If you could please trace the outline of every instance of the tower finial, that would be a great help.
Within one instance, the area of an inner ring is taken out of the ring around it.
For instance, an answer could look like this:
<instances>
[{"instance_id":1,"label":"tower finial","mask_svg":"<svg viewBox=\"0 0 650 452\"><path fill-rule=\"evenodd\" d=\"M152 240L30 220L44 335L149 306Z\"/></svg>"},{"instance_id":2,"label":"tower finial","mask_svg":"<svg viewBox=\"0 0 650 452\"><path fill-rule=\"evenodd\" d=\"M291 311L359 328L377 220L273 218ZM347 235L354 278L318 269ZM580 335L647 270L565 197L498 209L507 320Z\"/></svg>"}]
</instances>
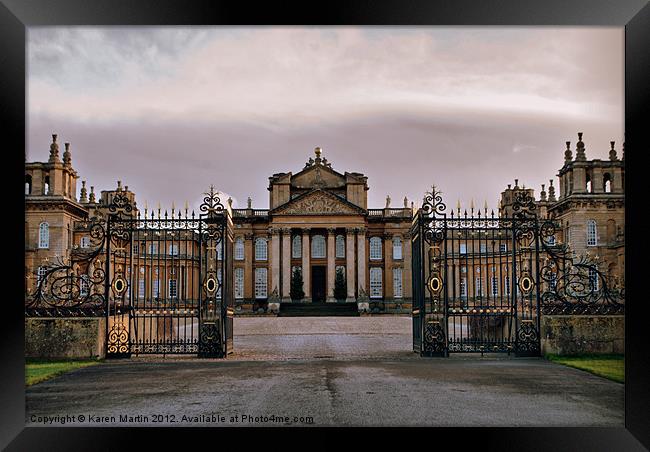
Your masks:
<instances>
[{"instance_id":1,"label":"tower finial","mask_svg":"<svg viewBox=\"0 0 650 452\"><path fill-rule=\"evenodd\" d=\"M583 143L582 139L583 133L579 131L578 135L579 141L577 142L576 155L576 161L586 161L586 157L584 141Z\"/></svg>"},{"instance_id":2,"label":"tower finial","mask_svg":"<svg viewBox=\"0 0 650 452\"><path fill-rule=\"evenodd\" d=\"M87 203L88 201L87 197L86 182L85 180L82 180L82 186L80 192L80 203Z\"/></svg>"},{"instance_id":3,"label":"tower finial","mask_svg":"<svg viewBox=\"0 0 650 452\"><path fill-rule=\"evenodd\" d=\"M52 142L50 146L50 150L49 163L52 163L59 162L59 146L57 142L57 134L52 134Z\"/></svg>"},{"instance_id":4,"label":"tower finial","mask_svg":"<svg viewBox=\"0 0 650 452\"><path fill-rule=\"evenodd\" d=\"M565 153L565 164L569 163L571 162L573 158L571 149L570 148L571 143L570 141L566 141L566 149L564 155Z\"/></svg>"},{"instance_id":5,"label":"tower finial","mask_svg":"<svg viewBox=\"0 0 650 452\"><path fill-rule=\"evenodd\" d=\"M609 152L609 157L610 161L614 161L618 160L617 155L615 148L615 141L610 141L611 148Z\"/></svg>"},{"instance_id":6,"label":"tower finial","mask_svg":"<svg viewBox=\"0 0 650 452\"><path fill-rule=\"evenodd\" d=\"M553 185L553 179L550 179L549 181L549 185L548 200L552 202L556 201L555 193L555 189Z\"/></svg>"},{"instance_id":7,"label":"tower finial","mask_svg":"<svg viewBox=\"0 0 650 452\"><path fill-rule=\"evenodd\" d=\"M95 203L96 201L94 190L94 186L91 186L91 188L89 198L89 203Z\"/></svg>"},{"instance_id":8,"label":"tower finial","mask_svg":"<svg viewBox=\"0 0 650 452\"><path fill-rule=\"evenodd\" d=\"M71 143L67 142L63 145L65 145L65 150L63 155L63 159L64 165L69 166L71 165L71 159L70 144Z\"/></svg>"}]
</instances>

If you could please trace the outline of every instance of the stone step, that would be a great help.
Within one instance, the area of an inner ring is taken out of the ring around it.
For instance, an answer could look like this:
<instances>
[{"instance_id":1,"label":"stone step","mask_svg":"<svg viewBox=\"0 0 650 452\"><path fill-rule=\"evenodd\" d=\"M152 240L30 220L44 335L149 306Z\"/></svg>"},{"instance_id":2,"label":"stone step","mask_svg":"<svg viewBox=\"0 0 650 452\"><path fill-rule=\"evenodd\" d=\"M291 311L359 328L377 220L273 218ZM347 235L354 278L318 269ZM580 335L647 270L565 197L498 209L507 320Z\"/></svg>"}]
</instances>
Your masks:
<instances>
[{"instance_id":1,"label":"stone step","mask_svg":"<svg viewBox=\"0 0 650 452\"><path fill-rule=\"evenodd\" d=\"M287 317L307 317L330 316L359 316L357 303L281 303L278 316Z\"/></svg>"}]
</instances>

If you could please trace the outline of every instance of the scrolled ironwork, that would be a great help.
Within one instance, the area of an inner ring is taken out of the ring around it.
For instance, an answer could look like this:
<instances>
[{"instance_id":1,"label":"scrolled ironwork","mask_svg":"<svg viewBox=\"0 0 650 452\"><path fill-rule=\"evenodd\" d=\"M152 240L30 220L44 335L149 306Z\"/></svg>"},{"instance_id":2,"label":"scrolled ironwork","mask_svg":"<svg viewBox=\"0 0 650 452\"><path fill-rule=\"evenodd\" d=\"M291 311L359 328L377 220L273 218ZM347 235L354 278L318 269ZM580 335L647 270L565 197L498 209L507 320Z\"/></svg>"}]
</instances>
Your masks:
<instances>
[{"instance_id":1,"label":"scrolled ironwork","mask_svg":"<svg viewBox=\"0 0 650 452\"><path fill-rule=\"evenodd\" d=\"M537 206L534 198L527 190L515 191L514 198L512 207L513 217L516 218L528 218L537 216Z\"/></svg>"},{"instance_id":2,"label":"scrolled ironwork","mask_svg":"<svg viewBox=\"0 0 650 452\"><path fill-rule=\"evenodd\" d=\"M539 354L540 348L539 333L533 321L528 321L524 320L520 324L516 334L516 352L519 354Z\"/></svg>"},{"instance_id":3,"label":"scrolled ironwork","mask_svg":"<svg viewBox=\"0 0 650 452\"><path fill-rule=\"evenodd\" d=\"M106 222L97 216L82 225L89 230L90 242L87 248L72 248L69 258L57 257L55 261L40 267L43 271L40 275L37 269L30 277L35 277L37 281L36 289L32 292L28 290L25 300L25 312L27 316L76 316L103 315L106 308L106 299L104 291L104 284L106 276L102 259L105 245L106 229Z\"/></svg>"},{"instance_id":4,"label":"scrolled ironwork","mask_svg":"<svg viewBox=\"0 0 650 452\"><path fill-rule=\"evenodd\" d=\"M208 193L204 193L203 201L199 208L199 209L203 214L210 218L215 216L224 212L225 208L221 201L217 191L216 193L212 184Z\"/></svg>"},{"instance_id":5,"label":"scrolled ironwork","mask_svg":"<svg viewBox=\"0 0 650 452\"><path fill-rule=\"evenodd\" d=\"M424 215L429 215L444 214L446 209L446 205L443 200L442 196L442 192L438 191L433 184L430 192L426 192L423 200L423 204L421 209Z\"/></svg>"},{"instance_id":6,"label":"scrolled ironwork","mask_svg":"<svg viewBox=\"0 0 650 452\"><path fill-rule=\"evenodd\" d=\"M445 332L439 321L433 321L426 324L424 335L424 346L423 348L425 353L443 353L446 351L445 340Z\"/></svg>"},{"instance_id":7,"label":"scrolled ironwork","mask_svg":"<svg viewBox=\"0 0 650 452\"><path fill-rule=\"evenodd\" d=\"M567 244L555 244L554 235L558 228L553 220L547 220L540 227L540 242L546 257L541 261L540 278L545 283L545 288L541 295L541 310L543 314L623 314L625 305L625 290L613 275L608 276L601 271L597 258L588 255L574 256Z\"/></svg>"}]
</instances>

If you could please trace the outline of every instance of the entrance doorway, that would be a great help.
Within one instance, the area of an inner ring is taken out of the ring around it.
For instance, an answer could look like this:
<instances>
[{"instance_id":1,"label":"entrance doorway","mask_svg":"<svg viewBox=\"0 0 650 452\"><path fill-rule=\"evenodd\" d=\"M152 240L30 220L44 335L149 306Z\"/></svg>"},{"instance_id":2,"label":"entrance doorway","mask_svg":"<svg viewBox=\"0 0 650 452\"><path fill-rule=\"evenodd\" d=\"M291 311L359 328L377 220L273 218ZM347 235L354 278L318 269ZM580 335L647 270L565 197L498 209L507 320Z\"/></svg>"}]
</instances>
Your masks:
<instances>
[{"instance_id":1,"label":"entrance doorway","mask_svg":"<svg viewBox=\"0 0 650 452\"><path fill-rule=\"evenodd\" d=\"M325 302L326 296L326 266L312 266L311 271L311 282L312 302L316 303L317 302L321 303Z\"/></svg>"}]
</instances>

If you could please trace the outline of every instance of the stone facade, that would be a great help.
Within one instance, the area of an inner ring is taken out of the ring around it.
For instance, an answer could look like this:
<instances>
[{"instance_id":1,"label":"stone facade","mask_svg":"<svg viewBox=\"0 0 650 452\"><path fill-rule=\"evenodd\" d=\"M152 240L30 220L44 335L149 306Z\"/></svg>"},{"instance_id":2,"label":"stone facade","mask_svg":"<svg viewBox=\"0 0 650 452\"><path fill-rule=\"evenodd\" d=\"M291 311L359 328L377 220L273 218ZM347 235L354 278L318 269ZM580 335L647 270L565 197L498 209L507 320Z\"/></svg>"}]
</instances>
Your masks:
<instances>
[{"instance_id":1,"label":"stone facade","mask_svg":"<svg viewBox=\"0 0 650 452\"><path fill-rule=\"evenodd\" d=\"M390 197L383 208L367 208L368 178L360 172L337 172L322 154L321 148L316 148L315 154L298 173L277 173L269 177L269 208L255 209L249 197L247 208L231 210L234 227L234 291L237 314L267 312L270 297L275 311L278 303L323 301L336 302L333 295L336 270L340 266L345 276L347 293L346 302L355 302L371 312L410 312L412 296L411 281L411 252L409 231L414 211L406 197L398 206L392 207ZM559 170L560 192L557 199L552 179L547 194L543 185L539 198L535 200L540 216L559 219L563 226L556 234L557 241L568 243L577 254L592 253L600 258L602 272L624 285L624 156L619 160L612 141L608 161L586 159L585 146L580 133L575 159L568 143L563 167ZM57 259L68 259L73 248L86 246L89 234L83 223L93 216L102 216L116 193L126 194L135 206L135 195L118 181L116 190L103 190L97 200L92 185L89 193L84 180L77 196L78 173L73 169L70 145L66 143L62 161L59 155L57 136L53 135L48 162L26 162L25 265L27 291L34 291L38 280L38 268ZM526 190L534 199L534 189L519 186L518 180L502 192L498 216L511 216L515 191ZM292 271L301 271L305 296L303 300L291 300L290 289ZM465 291L473 293L474 279L469 279ZM161 284L161 296L165 296L166 284Z\"/></svg>"},{"instance_id":2,"label":"stone facade","mask_svg":"<svg viewBox=\"0 0 650 452\"><path fill-rule=\"evenodd\" d=\"M346 277L347 299L339 301L358 302L368 293L380 310L407 311L411 304L411 272L409 232L413 211L405 198L403 207L390 208L390 198L383 209L367 209L367 177L357 172L338 173L327 160L321 157L321 149L316 147L315 158L310 158L302 170L296 173L277 173L269 178L269 209L254 209L250 200L247 209L233 209L233 219L235 230L234 270L243 273L243 290L236 290L237 311L241 313L255 311L261 306L266 309L269 297L276 292L281 303L322 301L334 303L334 287L336 268L341 267ZM294 270L302 273L305 296L302 300L292 300L290 296L291 276ZM243 248L243 253L237 254L237 247Z\"/></svg>"}]
</instances>

